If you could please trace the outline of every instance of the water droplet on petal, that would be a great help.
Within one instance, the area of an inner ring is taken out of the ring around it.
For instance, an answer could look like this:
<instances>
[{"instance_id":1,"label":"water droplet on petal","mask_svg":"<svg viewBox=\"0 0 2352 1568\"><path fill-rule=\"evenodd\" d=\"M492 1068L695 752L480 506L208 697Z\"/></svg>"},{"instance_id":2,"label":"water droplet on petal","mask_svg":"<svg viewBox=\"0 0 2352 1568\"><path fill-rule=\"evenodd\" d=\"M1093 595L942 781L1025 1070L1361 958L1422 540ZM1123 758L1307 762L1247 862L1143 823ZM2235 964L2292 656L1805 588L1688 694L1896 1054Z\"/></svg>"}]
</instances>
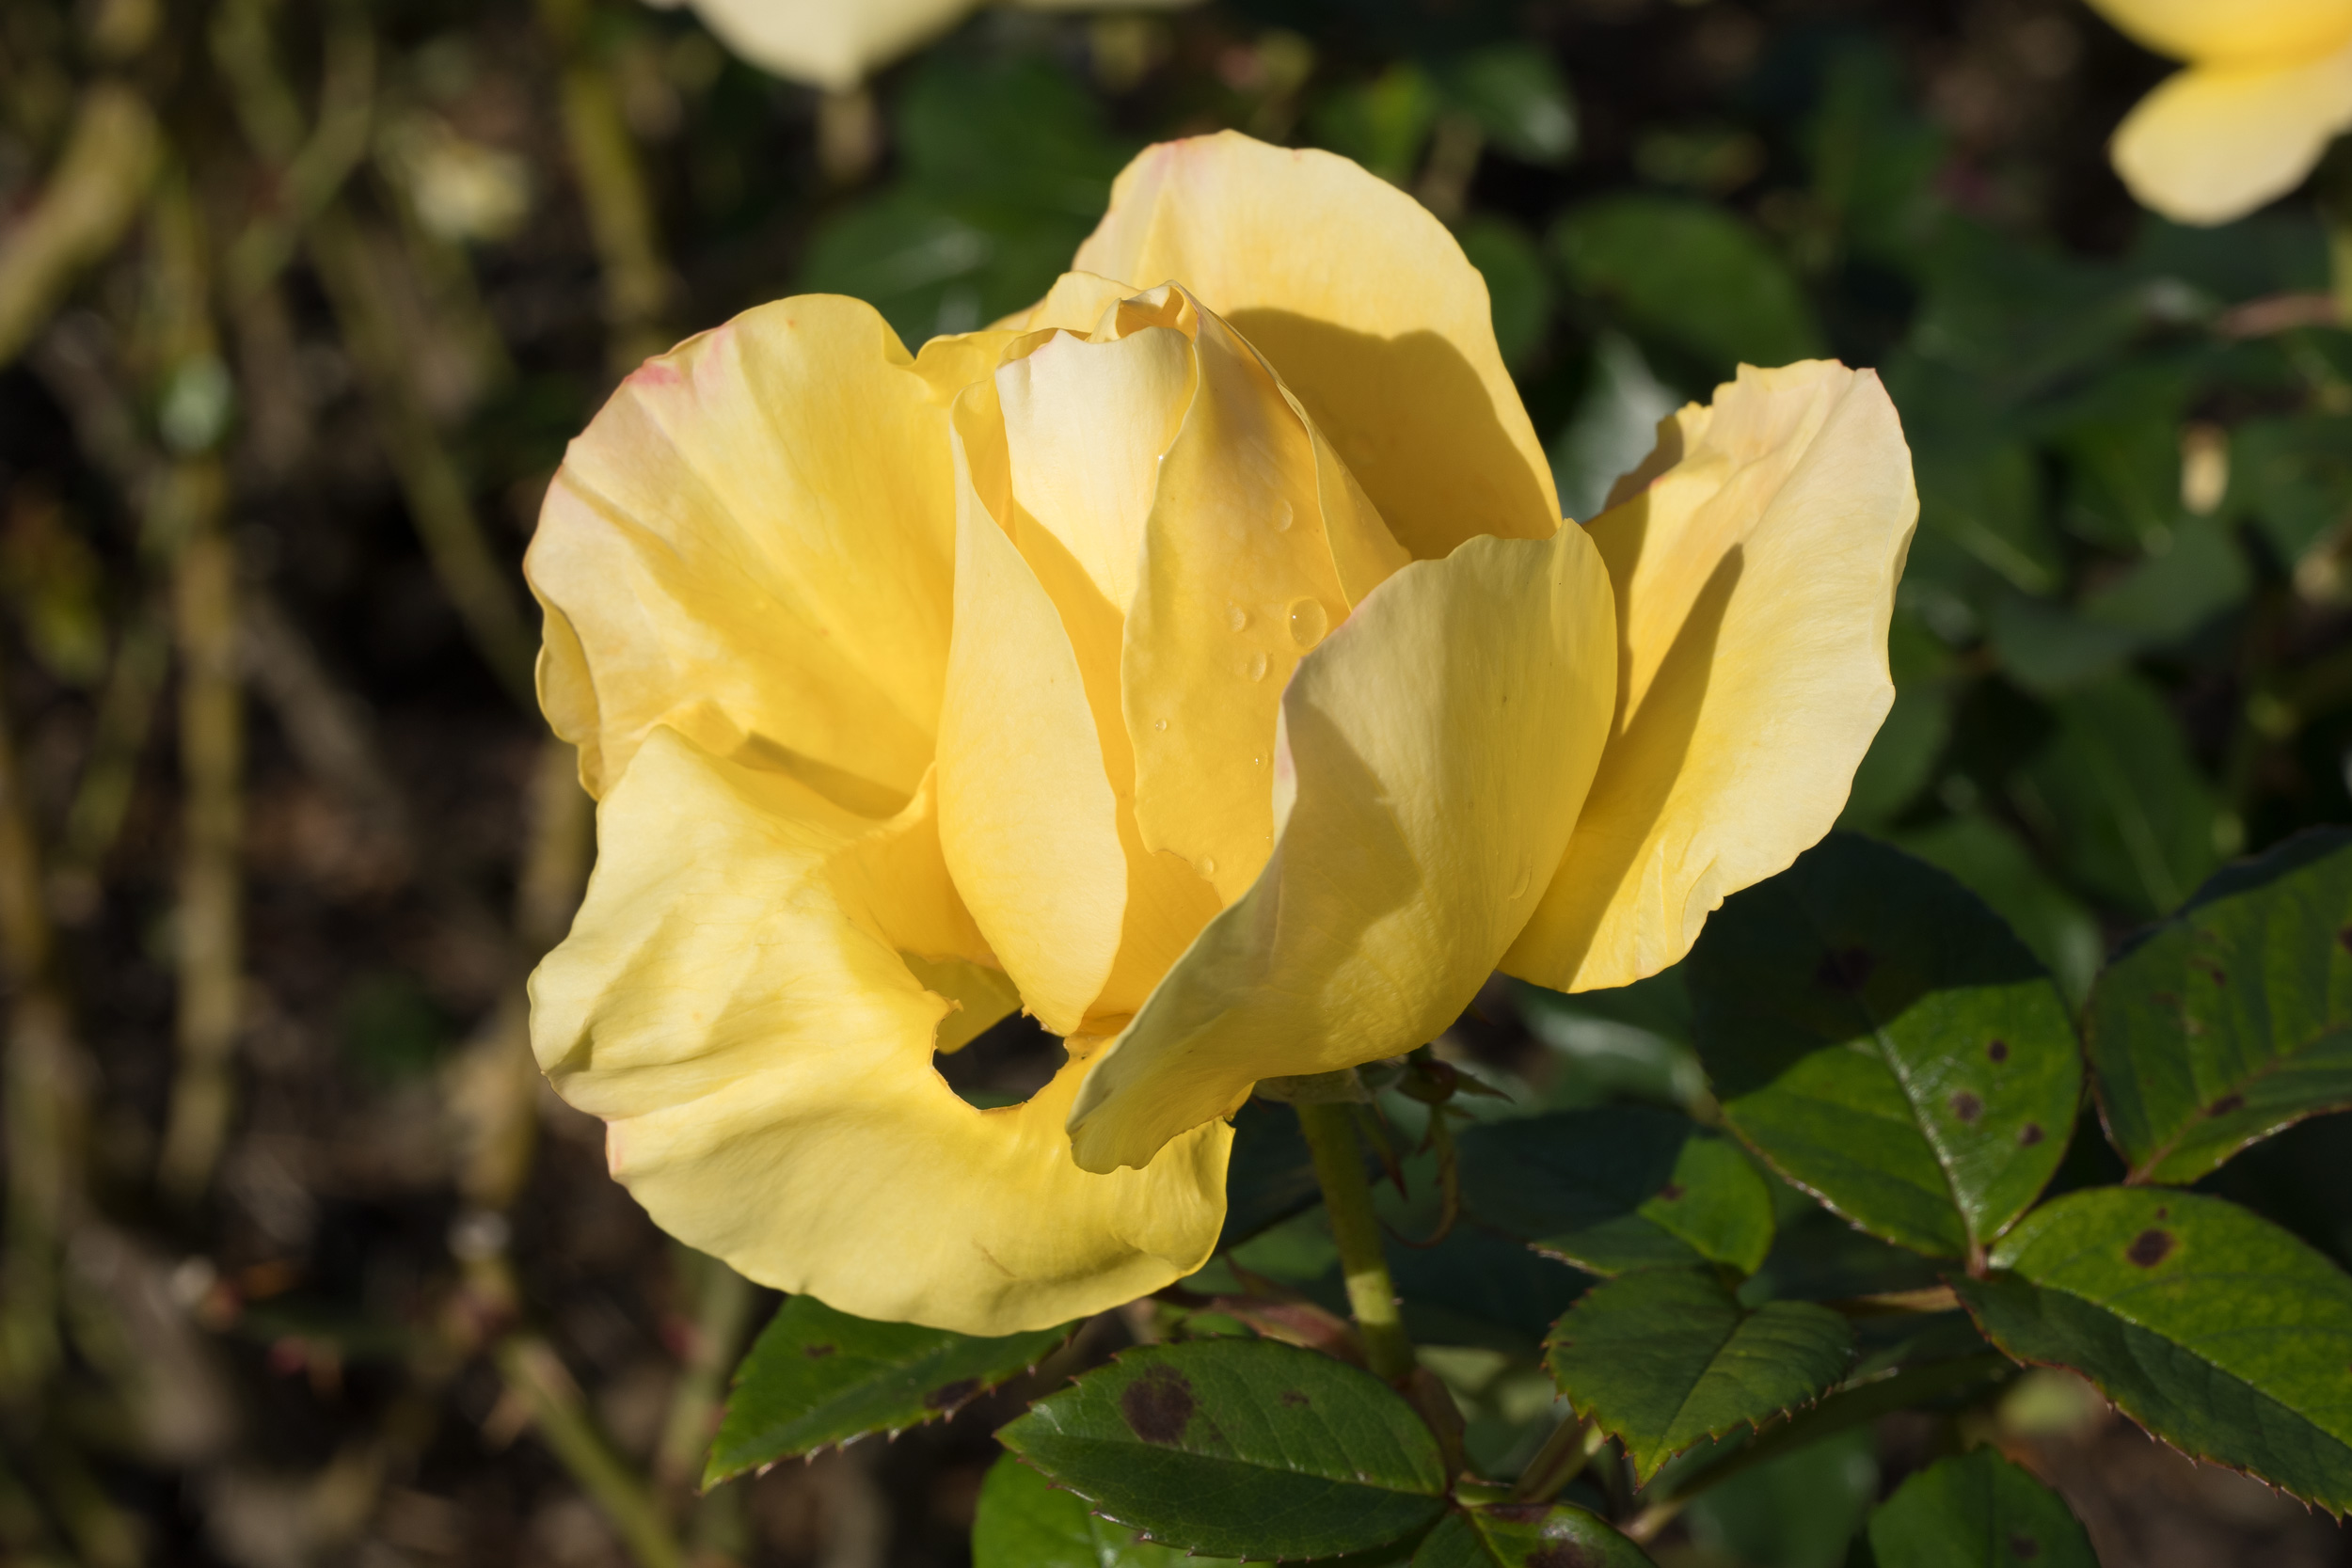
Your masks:
<instances>
[{"instance_id":1,"label":"water droplet on petal","mask_svg":"<svg viewBox=\"0 0 2352 1568\"><path fill-rule=\"evenodd\" d=\"M1287 531L1293 526L1294 516L1294 509L1288 501L1281 501L1272 518L1272 526L1275 531L1279 532Z\"/></svg>"},{"instance_id":2,"label":"water droplet on petal","mask_svg":"<svg viewBox=\"0 0 2352 1568\"><path fill-rule=\"evenodd\" d=\"M1254 682L1263 679L1269 666L1267 657L1262 652L1255 652L1249 655L1244 668L1244 672L1248 679Z\"/></svg>"},{"instance_id":3,"label":"water droplet on petal","mask_svg":"<svg viewBox=\"0 0 2352 1568\"><path fill-rule=\"evenodd\" d=\"M1232 631L1239 632L1245 629L1248 624L1249 618L1248 611L1236 605L1229 605L1227 619L1229 626Z\"/></svg>"},{"instance_id":4,"label":"water droplet on petal","mask_svg":"<svg viewBox=\"0 0 2352 1568\"><path fill-rule=\"evenodd\" d=\"M1311 597L1303 597L1293 602L1289 609L1289 628L1292 639L1301 650L1310 650L1316 646L1329 630L1329 615L1319 600Z\"/></svg>"},{"instance_id":5,"label":"water droplet on petal","mask_svg":"<svg viewBox=\"0 0 2352 1568\"><path fill-rule=\"evenodd\" d=\"M1196 871L1204 878L1213 877L1216 868L1215 859L1205 856L1199 859L1195 863Z\"/></svg>"},{"instance_id":6,"label":"water droplet on petal","mask_svg":"<svg viewBox=\"0 0 2352 1568\"><path fill-rule=\"evenodd\" d=\"M1155 732L1166 732L1169 726L1169 721L1164 717L1153 721L1152 726Z\"/></svg>"},{"instance_id":7,"label":"water droplet on petal","mask_svg":"<svg viewBox=\"0 0 2352 1568\"><path fill-rule=\"evenodd\" d=\"M1252 757L1252 762L1253 768L1263 767L1264 764L1264 759L1263 755L1258 755Z\"/></svg>"},{"instance_id":8,"label":"water droplet on petal","mask_svg":"<svg viewBox=\"0 0 2352 1568\"><path fill-rule=\"evenodd\" d=\"M1532 884L1532 861L1522 854L1518 862L1514 883L1508 896L1514 900L1525 897Z\"/></svg>"}]
</instances>

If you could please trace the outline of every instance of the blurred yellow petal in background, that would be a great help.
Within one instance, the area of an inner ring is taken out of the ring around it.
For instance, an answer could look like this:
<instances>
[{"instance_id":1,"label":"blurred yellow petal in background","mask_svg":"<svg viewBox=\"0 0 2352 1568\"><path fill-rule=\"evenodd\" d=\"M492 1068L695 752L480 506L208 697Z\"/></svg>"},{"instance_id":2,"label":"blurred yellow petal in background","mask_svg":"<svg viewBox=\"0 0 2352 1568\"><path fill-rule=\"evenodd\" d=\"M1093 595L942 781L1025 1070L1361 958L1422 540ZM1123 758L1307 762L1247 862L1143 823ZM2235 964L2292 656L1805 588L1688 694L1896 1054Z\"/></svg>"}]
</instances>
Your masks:
<instances>
[{"instance_id":1,"label":"blurred yellow petal in background","mask_svg":"<svg viewBox=\"0 0 2352 1568\"><path fill-rule=\"evenodd\" d=\"M2113 164L2137 201L2178 222L2208 226L2229 222L2296 188L2315 166L2332 138L2352 124L2352 0L2265 0L2225 5L2200 0L2091 0L2097 9L2146 47L2188 62L2190 68L2163 82L2124 119L2111 143Z\"/></svg>"},{"instance_id":2,"label":"blurred yellow petal in background","mask_svg":"<svg viewBox=\"0 0 2352 1568\"><path fill-rule=\"evenodd\" d=\"M855 87L865 77L944 32L982 2L978 0L686 0L730 51L755 66L785 78L834 91ZM1012 0L1023 8L1059 10L1163 8L1194 3L1190 0ZM676 4L679 0L654 0L658 4Z\"/></svg>"},{"instance_id":3,"label":"blurred yellow petal in background","mask_svg":"<svg viewBox=\"0 0 2352 1568\"><path fill-rule=\"evenodd\" d=\"M2120 29L2152 50L2200 65L2305 59L2342 45L2352 34L2352 0L2089 0L2091 5Z\"/></svg>"}]
</instances>

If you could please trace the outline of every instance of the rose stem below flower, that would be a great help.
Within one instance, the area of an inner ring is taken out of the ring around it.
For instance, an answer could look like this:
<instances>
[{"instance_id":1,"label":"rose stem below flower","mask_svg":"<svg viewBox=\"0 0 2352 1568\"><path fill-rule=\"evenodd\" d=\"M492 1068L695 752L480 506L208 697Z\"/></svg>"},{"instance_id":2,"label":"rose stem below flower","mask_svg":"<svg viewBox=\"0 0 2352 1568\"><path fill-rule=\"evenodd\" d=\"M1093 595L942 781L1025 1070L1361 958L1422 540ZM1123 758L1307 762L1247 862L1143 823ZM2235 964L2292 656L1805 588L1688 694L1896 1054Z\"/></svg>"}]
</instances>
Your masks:
<instances>
[{"instance_id":1,"label":"rose stem below flower","mask_svg":"<svg viewBox=\"0 0 2352 1568\"><path fill-rule=\"evenodd\" d=\"M1396 1293L1386 1261L1380 1227L1372 1208L1371 1195L1350 1106L1343 1103L1295 1103L1312 1158L1340 1256L1352 1312L1364 1343L1371 1371L1392 1382L1409 1375L1415 1365L1413 1350L1403 1325Z\"/></svg>"}]
</instances>

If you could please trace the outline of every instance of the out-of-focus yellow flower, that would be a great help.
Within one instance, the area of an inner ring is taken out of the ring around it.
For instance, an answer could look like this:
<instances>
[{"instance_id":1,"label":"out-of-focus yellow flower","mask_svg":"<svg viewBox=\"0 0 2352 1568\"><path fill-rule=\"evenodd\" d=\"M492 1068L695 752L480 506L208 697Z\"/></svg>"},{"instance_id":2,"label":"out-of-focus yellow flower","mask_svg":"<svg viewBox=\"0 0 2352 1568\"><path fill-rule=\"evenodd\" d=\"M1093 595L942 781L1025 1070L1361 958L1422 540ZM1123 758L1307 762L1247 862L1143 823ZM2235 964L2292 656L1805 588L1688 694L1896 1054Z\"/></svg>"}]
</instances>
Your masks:
<instances>
[{"instance_id":1,"label":"out-of-focus yellow flower","mask_svg":"<svg viewBox=\"0 0 2352 1568\"><path fill-rule=\"evenodd\" d=\"M1562 526L1545 457L1496 350L1485 286L1443 227L1406 196L1343 160L1226 135L1150 149L1126 171L1074 270L1023 316L908 353L866 305L822 295L768 305L646 365L574 444L550 491L527 569L547 611L541 697L599 800L600 862L572 934L533 977L533 1044L561 1094L608 1121L610 1166L665 1228L757 1279L865 1315L991 1333L1054 1323L1150 1291L1203 1262L1221 1223L1229 1115L1261 1078L1333 1070L1411 1048L1447 1026L1496 966L1554 987L1617 986L1676 961L1724 895L1783 867L1829 827L1891 698L1883 644L1916 502L1899 421L1874 376L1823 362L1755 372L1661 425L1661 447L1590 527ZM1019 1006L1067 1039L1068 1065L1025 1105L980 1111L953 1095L932 1062Z\"/></svg>"},{"instance_id":2,"label":"out-of-focus yellow flower","mask_svg":"<svg viewBox=\"0 0 2352 1568\"><path fill-rule=\"evenodd\" d=\"M867 74L946 31L983 0L687 0L705 23L736 55L776 75L833 90L854 87ZM1191 4L1196 0L1009 0L1023 8L1045 10L1164 8ZM675 5L680 0L655 0L656 4Z\"/></svg>"},{"instance_id":3,"label":"out-of-focus yellow flower","mask_svg":"<svg viewBox=\"0 0 2352 1568\"><path fill-rule=\"evenodd\" d=\"M2300 184L2336 135L2352 125L2352 0L2090 0L2118 27L2151 49L2189 63L2139 103L2118 129L2110 150L2117 169L2140 203L2185 224L2216 225L2235 219Z\"/></svg>"}]
</instances>

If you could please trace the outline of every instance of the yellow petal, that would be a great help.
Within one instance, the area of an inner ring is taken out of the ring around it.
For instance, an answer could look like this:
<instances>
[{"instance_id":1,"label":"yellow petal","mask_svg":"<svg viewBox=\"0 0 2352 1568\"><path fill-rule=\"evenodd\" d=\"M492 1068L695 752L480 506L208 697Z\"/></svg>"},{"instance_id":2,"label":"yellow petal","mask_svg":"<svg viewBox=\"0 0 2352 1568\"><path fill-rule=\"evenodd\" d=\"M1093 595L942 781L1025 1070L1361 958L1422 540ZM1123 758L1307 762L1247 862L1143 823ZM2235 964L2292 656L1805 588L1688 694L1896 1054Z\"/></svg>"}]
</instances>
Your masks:
<instances>
[{"instance_id":1,"label":"yellow petal","mask_svg":"<svg viewBox=\"0 0 2352 1568\"><path fill-rule=\"evenodd\" d=\"M2115 25L2149 48L2177 58L2208 63L2294 60L2329 52L2352 40L2352 0L2090 0Z\"/></svg>"},{"instance_id":2,"label":"yellow petal","mask_svg":"<svg viewBox=\"0 0 2352 1568\"><path fill-rule=\"evenodd\" d=\"M1168 450L1190 401L1193 354L1189 337L1174 327L1152 326L1103 343L1059 333L995 372L1014 499L1071 553L1107 603L1122 613L1134 598L1145 528L1156 487L1160 456Z\"/></svg>"},{"instance_id":3,"label":"yellow petal","mask_svg":"<svg viewBox=\"0 0 2352 1568\"><path fill-rule=\"evenodd\" d=\"M1035 1017L1057 1035L1074 1034L1112 972L1126 905L1126 862L1118 829L1118 811L1078 662L1053 602L966 478L960 484L953 625L939 741L940 837L947 866L974 918ZM954 442L960 468L965 462L961 437Z\"/></svg>"},{"instance_id":4,"label":"yellow petal","mask_svg":"<svg viewBox=\"0 0 2352 1568\"><path fill-rule=\"evenodd\" d=\"M1558 503L1547 461L1497 348L1486 284L1444 226L1409 197L1349 162L1327 152L1273 148L1231 132L1148 148L1117 180L1107 214L1074 260L1076 269L1150 288L1174 280L1228 321L1267 359L1337 451L1397 539L1416 557L1434 560L1477 533L1541 539L1558 525Z\"/></svg>"},{"instance_id":5,"label":"yellow petal","mask_svg":"<svg viewBox=\"0 0 2352 1568\"><path fill-rule=\"evenodd\" d=\"M1350 612L1349 588L1338 569L1341 553L1376 562L1375 581L1406 562L1374 514L1350 499L1327 511L1327 477L1312 433L1260 358L1212 311L1194 309L1194 391L1181 432L1160 463L1157 487L1145 531L1140 579L1126 624L1121 657L1122 704L1135 750L1136 815L1145 846L1184 857L1229 902L1250 886L1272 849L1274 729L1283 686L1301 658Z\"/></svg>"},{"instance_id":6,"label":"yellow petal","mask_svg":"<svg viewBox=\"0 0 2352 1568\"><path fill-rule=\"evenodd\" d=\"M730 50L755 65L788 79L836 90L855 87L868 71L894 59L942 31L975 6L976 0L691 0L697 14Z\"/></svg>"},{"instance_id":7,"label":"yellow petal","mask_svg":"<svg viewBox=\"0 0 2352 1568\"><path fill-rule=\"evenodd\" d=\"M1033 306L993 325L999 329L1025 331L1057 328L1085 334L1092 331L1105 312L1139 291L1126 283L1079 270L1062 274L1042 299Z\"/></svg>"},{"instance_id":8,"label":"yellow petal","mask_svg":"<svg viewBox=\"0 0 2352 1568\"><path fill-rule=\"evenodd\" d=\"M611 1168L664 1229L769 1287L811 1293L850 1313L991 1335L1045 1326L1120 1304L1190 1272L1207 1258L1221 1224L1229 1129L1204 1125L1144 1170L1092 1177L1072 1164L1062 1122L1083 1069L1073 1064L1025 1105L983 1113L958 1100L932 1068L933 1032L948 1003L922 987L900 958L891 878L859 863L878 841L928 832L919 805L880 831L781 774L729 764L658 729L598 812L602 854L573 932L533 975L533 1041L540 1062L567 1101L607 1120Z\"/></svg>"},{"instance_id":9,"label":"yellow petal","mask_svg":"<svg viewBox=\"0 0 2352 1568\"><path fill-rule=\"evenodd\" d=\"M1116 1042L1096 1056L1072 1113L1073 1149L1080 1165L1096 1172L1138 1165L1236 1105L1258 1078L1334 1070L1427 1041L1459 1014L1518 932L1567 838L1605 739L1615 688L1608 574L1583 531L1569 526L1546 542L1474 538L1442 562L1414 562L1389 578L1298 668L1282 701L1279 846L1252 889L1211 923Z\"/></svg>"},{"instance_id":10,"label":"yellow petal","mask_svg":"<svg viewBox=\"0 0 2352 1568\"><path fill-rule=\"evenodd\" d=\"M539 674L542 704L558 734L579 747L583 784L599 797L620 777L645 733L668 723L713 752L788 770L844 804L886 816L910 796L930 761L951 618L954 508L946 401L962 382L984 372L1005 335L936 340L914 361L872 308L852 300L811 295L763 307L687 342L631 374L570 450L549 490L525 569L548 618Z\"/></svg>"},{"instance_id":11,"label":"yellow petal","mask_svg":"<svg viewBox=\"0 0 2352 1568\"><path fill-rule=\"evenodd\" d=\"M1745 366L1709 407L1688 406L1661 427L1661 446L1589 527L1613 579L1619 640L1615 727L1574 834L1536 912L1502 964L1509 973L1558 990L1619 987L1678 961L1723 897L1781 870L1829 830L1844 804L1852 775L1893 700L1885 650L1895 591L1918 509L1910 459L1896 413L1874 374L1815 361L1767 372Z\"/></svg>"},{"instance_id":12,"label":"yellow petal","mask_svg":"<svg viewBox=\"0 0 2352 1568\"><path fill-rule=\"evenodd\" d=\"M2145 206L2185 224L2214 225L2231 221L2297 187L2317 163L2334 135L2352 124L2352 49L2342 49L2315 59L2284 66L2208 66L2176 73L2143 99L2119 127L2111 146L2112 161L2135 198Z\"/></svg>"}]
</instances>

